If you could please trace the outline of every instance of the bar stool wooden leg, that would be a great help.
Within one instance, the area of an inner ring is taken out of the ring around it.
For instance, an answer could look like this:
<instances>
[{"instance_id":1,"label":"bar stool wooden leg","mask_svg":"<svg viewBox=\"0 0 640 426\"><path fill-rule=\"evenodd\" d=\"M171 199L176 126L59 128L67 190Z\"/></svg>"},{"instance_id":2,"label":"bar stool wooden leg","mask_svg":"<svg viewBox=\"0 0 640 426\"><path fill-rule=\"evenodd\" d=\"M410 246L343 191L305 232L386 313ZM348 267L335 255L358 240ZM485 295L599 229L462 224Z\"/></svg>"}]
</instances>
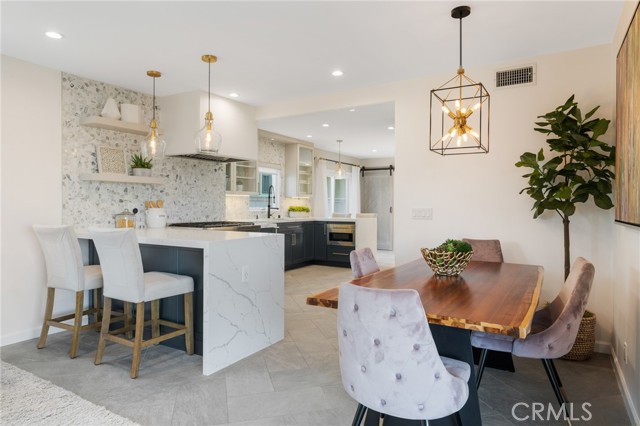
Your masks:
<instances>
[{"instance_id":1,"label":"bar stool wooden leg","mask_svg":"<svg viewBox=\"0 0 640 426\"><path fill-rule=\"evenodd\" d=\"M38 350L44 347L46 343L49 327L48 321L52 320L52 314L54 302L55 294L55 288L48 288L47 294L47 298L44 317L41 333L37 346Z\"/></svg>"},{"instance_id":2,"label":"bar stool wooden leg","mask_svg":"<svg viewBox=\"0 0 640 426\"><path fill-rule=\"evenodd\" d=\"M102 326L100 332L100 337L97 352L96 351L95 365L101 364L106 342L105 337L109 332L112 302L111 298L105 297L104 300L102 323Z\"/></svg>"},{"instance_id":3,"label":"bar stool wooden leg","mask_svg":"<svg viewBox=\"0 0 640 426\"><path fill-rule=\"evenodd\" d=\"M152 331L152 338L157 338L160 334L159 313L160 299L155 300L151 301L151 309Z\"/></svg>"},{"instance_id":4,"label":"bar stool wooden leg","mask_svg":"<svg viewBox=\"0 0 640 426\"><path fill-rule=\"evenodd\" d=\"M141 352L143 336L144 326L144 302L136 303L136 323L134 339L133 354L133 359L130 376L133 379L137 378L141 359Z\"/></svg>"},{"instance_id":5,"label":"bar stool wooden leg","mask_svg":"<svg viewBox=\"0 0 640 426\"><path fill-rule=\"evenodd\" d=\"M71 346L69 354L72 359L76 357L79 344L80 330L81 330L83 314L84 291L77 291L76 294L75 313L73 325Z\"/></svg>"},{"instance_id":6,"label":"bar stool wooden leg","mask_svg":"<svg viewBox=\"0 0 640 426\"><path fill-rule=\"evenodd\" d=\"M101 309L102 289L98 288L93 290L93 304L95 311L93 315L94 315L94 321L96 322L100 322L101 320ZM96 331L99 331L99 328L97 328Z\"/></svg>"},{"instance_id":7,"label":"bar stool wooden leg","mask_svg":"<svg viewBox=\"0 0 640 426\"><path fill-rule=\"evenodd\" d=\"M184 318L186 330L185 337L186 354L191 355L194 353L194 345L193 322L193 294L192 292L184 294Z\"/></svg>"},{"instance_id":8,"label":"bar stool wooden leg","mask_svg":"<svg viewBox=\"0 0 640 426\"><path fill-rule=\"evenodd\" d=\"M128 339L132 338L131 324L132 320L132 303L130 302L124 302L124 308L123 306L124 314L124 325L126 333L125 334Z\"/></svg>"}]
</instances>

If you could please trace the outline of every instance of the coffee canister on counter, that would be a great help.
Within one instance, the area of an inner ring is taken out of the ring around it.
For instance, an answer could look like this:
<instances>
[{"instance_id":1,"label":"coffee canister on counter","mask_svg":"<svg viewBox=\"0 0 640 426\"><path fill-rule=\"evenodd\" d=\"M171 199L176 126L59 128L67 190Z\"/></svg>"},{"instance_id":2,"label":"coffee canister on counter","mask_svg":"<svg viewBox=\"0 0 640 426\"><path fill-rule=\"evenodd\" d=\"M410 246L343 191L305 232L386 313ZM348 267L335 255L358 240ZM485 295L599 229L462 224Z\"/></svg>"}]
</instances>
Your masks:
<instances>
[{"instance_id":1,"label":"coffee canister on counter","mask_svg":"<svg viewBox=\"0 0 640 426\"><path fill-rule=\"evenodd\" d=\"M135 228L135 215L127 209L126 209L120 213L115 215L115 224L116 228Z\"/></svg>"}]
</instances>

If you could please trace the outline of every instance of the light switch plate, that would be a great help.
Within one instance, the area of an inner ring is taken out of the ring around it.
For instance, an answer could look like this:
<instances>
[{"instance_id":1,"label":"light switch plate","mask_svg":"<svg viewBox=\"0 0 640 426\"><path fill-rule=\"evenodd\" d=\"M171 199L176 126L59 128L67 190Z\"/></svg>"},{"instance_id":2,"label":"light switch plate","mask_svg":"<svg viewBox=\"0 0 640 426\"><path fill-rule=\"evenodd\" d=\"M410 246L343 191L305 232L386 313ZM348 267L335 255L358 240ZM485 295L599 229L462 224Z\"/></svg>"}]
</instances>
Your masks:
<instances>
[{"instance_id":1,"label":"light switch plate","mask_svg":"<svg viewBox=\"0 0 640 426\"><path fill-rule=\"evenodd\" d=\"M412 214L411 218L413 219L422 220L432 220L433 218L433 209L431 208L413 208L412 210Z\"/></svg>"}]
</instances>

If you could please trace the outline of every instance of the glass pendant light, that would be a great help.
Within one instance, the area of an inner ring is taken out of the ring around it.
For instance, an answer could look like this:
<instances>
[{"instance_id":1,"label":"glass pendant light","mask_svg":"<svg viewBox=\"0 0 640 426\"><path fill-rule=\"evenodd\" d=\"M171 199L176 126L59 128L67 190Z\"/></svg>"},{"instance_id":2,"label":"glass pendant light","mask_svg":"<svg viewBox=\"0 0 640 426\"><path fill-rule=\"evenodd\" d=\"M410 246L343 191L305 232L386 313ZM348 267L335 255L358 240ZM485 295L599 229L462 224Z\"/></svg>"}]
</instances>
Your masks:
<instances>
[{"instance_id":1,"label":"glass pendant light","mask_svg":"<svg viewBox=\"0 0 640 426\"><path fill-rule=\"evenodd\" d=\"M489 153L489 119L490 103L489 94L482 83L474 81L465 75L465 71L462 65L462 19L470 15L471 11L470 6L458 6L451 11L451 17L459 21L459 67L455 76L438 88L431 90L430 149L435 152L442 155L484 153Z\"/></svg>"},{"instance_id":2,"label":"glass pendant light","mask_svg":"<svg viewBox=\"0 0 640 426\"><path fill-rule=\"evenodd\" d=\"M196 133L195 142L196 148L198 152L217 153L220 149L222 137L214 128L213 123L214 118L211 109L211 64L217 62L217 56L207 54L202 56L202 61L209 64L209 75L208 98L208 111L205 115L205 122L203 127Z\"/></svg>"},{"instance_id":3,"label":"glass pendant light","mask_svg":"<svg viewBox=\"0 0 640 426\"><path fill-rule=\"evenodd\" d=\"M145 139L141 142L141 153L144 158L149 159L162 159L164 155L166 144L164 140L160 138L156 116L155 79L161 77L161 72L151 70L146 72L148 76L153 78L153 94L152 115L152 119L149 126L149 132Z\"/></svg>"},{"instance_id":4,"label":"glass pendant light","mask_svg":"<svg viewBox=\"0 0 640 426\"><path fill-rule=\"evenodd\" d=\"M343 173L343 170L341 160L341 151L340 147L341 147L342 140L337 140L337 141L339 148L339 157L337 169L337 175L338 177L342 177Z\"/></svg>"}]
</instances>

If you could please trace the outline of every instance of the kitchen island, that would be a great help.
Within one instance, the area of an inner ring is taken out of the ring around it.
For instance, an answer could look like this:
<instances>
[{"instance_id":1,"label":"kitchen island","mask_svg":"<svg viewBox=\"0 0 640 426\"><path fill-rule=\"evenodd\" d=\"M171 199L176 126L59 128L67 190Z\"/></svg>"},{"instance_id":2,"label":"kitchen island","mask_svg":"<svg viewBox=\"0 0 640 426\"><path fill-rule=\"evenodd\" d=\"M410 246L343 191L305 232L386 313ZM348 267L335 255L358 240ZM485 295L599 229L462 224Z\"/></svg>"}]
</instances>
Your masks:
<instances>
[{"instance_id":1,"label":"kitchen island","mask_svg":"<svg viewBox=\"0 0 640 426\"><path fill-rule=\"evenodd\" d=\"M201 353L203 360L203 375L209 375L279 341L284 338L284 235L247 232L235 232L189 229L164 228L140 230L136 231L142 254L144 269L190 275L195 279L194 303L195 309L196 353ZM77 230L82 249L89 264L98 262L87 230ZM179 309L180 302L168 300L166 310ZM165 305L161 305L161 315L164 315Z\"/></svg>"}]
</instances>

